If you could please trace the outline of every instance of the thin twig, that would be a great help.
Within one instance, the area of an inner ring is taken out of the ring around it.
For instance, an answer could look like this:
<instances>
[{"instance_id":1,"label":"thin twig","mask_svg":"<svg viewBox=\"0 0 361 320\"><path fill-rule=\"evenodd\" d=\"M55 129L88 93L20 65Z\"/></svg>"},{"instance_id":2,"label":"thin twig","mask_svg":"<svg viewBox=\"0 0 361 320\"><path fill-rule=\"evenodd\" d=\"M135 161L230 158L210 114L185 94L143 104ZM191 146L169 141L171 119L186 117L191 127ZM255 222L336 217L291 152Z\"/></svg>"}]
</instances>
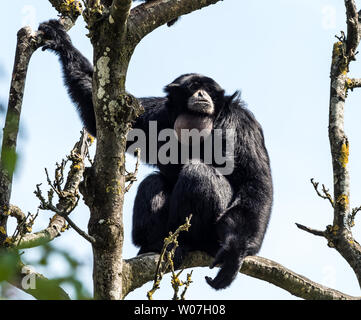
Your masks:
<instances>
[{"instance_id":1,"label":"thin twig","mask_svg":"<svg viewBox=\"0 0 361 320\"><path fill-rule=\"evenodd\" d=\"M78 191L79 184L82 178L82 174L84 169L84 165L83 161L88 153L88 148L92 140L86 130L83 130L80 140L75 145L67 159L68 160L62 160L61 164L56 163L55 176L53 183L51 180L47 169L45 169L47 181L51 189L49 190L47 199L43 196L40 187L41 184L36 185L36 189L34 192L40 201L40 205L39 208L43 210L49 210L55 213L62 218L80 235L88 241L93 244L95 243L95 239L82 230L69 218L69 214L77 207L80 197ZM65 185L63 188L64 180L64 173L65 167L69 160L72 162ZM59 201L56 207L53 203L54 192L58 195Z\"/></svg>"},{"instance_id":2,"label":"thin twig","mask_svg":"<svg viewBox=\"0 0 361 320\"><path fill-rule=\"evenodd\" d=\"M178 288L180 284L180 281L177 275L175 275L174 270L173 260L176 250L178 246L178 237L181 231L188 231L191 225L190 222L192 215L192 213L186 220L185 224L181 225L174 233L170 232L168 237L164 239L164 244L158 261L154 278L153 282L153 286L151 290L147 292L147 296L149 300L153 300L152 299L154 292L160 288L160 283L164 275L170 267L170 271L172 272L172 285L177 297ZM169 251L169 246L172 246L171 250ZM175 289L174 285L178 285Z\"/></svg>"},{"instance_id":3,"label":"thin twig","mask_svg":"<svg viewBox=\"0 0 361 320\"><path fill-rule=\"evenodd\" d=\"M318 230L312 229L303 225L296 223L296 226L300 229L312 234L318 236L326 237L326 233L324 231L320 231Z\"/></svg>"},{"instance_id":4,"label":"thin twig","mask_svg":"<svg viewBox=\"0 0 361 320\"><path fill-rule=\"evenodd\" d=\"M125 192L128 192L132 186L133 184L137 179L138 170L140 165L140 160L141 152L140 148L136 148L136 154L137 158L134 172L128 173L127 172L126 178L126 182L130 182L129 183L125 189Z\"/></svg>"},{"instance_id":5,"label":"thin twig","mask_svg":"<svg viewBox=\"0 0 361 320\"><path fill-rule=\"evenodd\" d=\"M24 225L25 231L23 232L21 232L21 227L22 226L18 225L17 229L19 232L15 233L17 234L13 236L12 241L13 242L15 242L17 239L19 237L18 243L22 243L21 242L23 238L26 234L31 232L32 228L33 225L39 213L39 210L37 210L37 212L34 217L29 213L26 219L24 222L25 227ZM28 218L28 217L32 217L31 218L28 224L26 221ZM19 236L20 235L20 238Z\"/></svg>"},{"instance_id":6,"label":"thin twig","mask_svg":"<svg viewBox=\"0 0 361 320\"><path fill-rule=\"evenodd\" d=\"M357 213L360 211L361 211L361 206L359 207L353 208L351 212L349 224L350 228L354 226L355 224L355 220L354 222Z\"/></svg>"},{"instance_id":7,"label":"thin twig","mask_svg":"<svg viewBox=\"0 0 361 320\"><path fill-rule=\"evenodd\" d=\"M193 282L191 278L193 271L192 269L191 272L187 274L187 281L185 283L185 287L182 293L180 298L181 300L185 300L185 295L191 283Z\"/></svg>"},{"instance_id":8,"label":"thin twig","mask_svg":"<svg viewBox=\"0 0 361 320\"><path fill-rule=\"evenodd\" d=\"M65 219L59 215L55 214L50 220L49 224L47 228L41 231L34 233L29 233L17 238L13 240L13 246L19 249L27 249L39 246L47 243L51 241L60 235L60 234L66 227Z\"/></svg>"},{"instance_id":9,"label":"thin twig","mask_svg":"<svg viewBox=\"0 0 361 320\"><path fill-rule=\"evenodd\" d=\"M51 203L51 198L48 198L48 201L45 200L40 189L40 184L36 185L37 190L34 192L38 198L41 202L41 205L38 207L43 210L49 210L64 218L73 229L86 240L93 244L96 242L95 238L94 238L83 231L78 227L76 225L68 216L75 208L77 206L79 199L79 197L77 197L77 201L72 207L69 211L65 212L60 210L55 206Z\"/></svg>"},{"instance_id":10,"label":"thin twig","mask_svg":"<svg viewBox=\"0 0 361 320\"><path fill-rule=\"evenodd\" d=\"M326 189L325 185L323 183L322 186L322 190L323 194L320 193L318 189L319 182L314 182L314 180L312 177L311 180L310 180L318 196L329 201L332 207L334 208L334 202L331 195L330 196L329 189Z\"/></svg>"},{"instance_id":11,"label":"thin twig","mask_svg":"<svg viewBox=\"0 0 361 320\"><path fill-rule=\"evenodd\" d=\"M60 215L64 218L73 229L81 236L89 242L93 244L97 243L96 242L96 239L85 232L78 227L67 215L63 215L59 214Z\"/></svg>"}]
</instances>

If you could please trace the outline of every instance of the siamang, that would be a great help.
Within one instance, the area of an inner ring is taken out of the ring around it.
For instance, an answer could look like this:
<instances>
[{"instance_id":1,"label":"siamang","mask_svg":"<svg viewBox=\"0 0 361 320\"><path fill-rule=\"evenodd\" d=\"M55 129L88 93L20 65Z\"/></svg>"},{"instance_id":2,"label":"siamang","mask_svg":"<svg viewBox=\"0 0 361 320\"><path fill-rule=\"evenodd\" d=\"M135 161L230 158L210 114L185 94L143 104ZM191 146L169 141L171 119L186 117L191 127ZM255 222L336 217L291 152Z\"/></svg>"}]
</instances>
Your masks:
<instances>
[{"instance_id":1,"label":"siamang","mask_svg":"<svg viewBox=\"0 0 361 320\"><path fill-rule=\"evenodd\" d=\"M273 191L269 157L265 146L262 128L240 98L238 93L229 96L213 79L197 74L184 74L165 87L166 97L138 98L146 111L134 121L131 133L137 129L146 133L147 140L151 139L149 133L151 123L156 123L157 136L163 130L168 129L175 133L177 143L186 149L193 147L193 140L183 138L179 133L185 129L205 130L208 134L198 141L202 152L198 157L193 157L193 152L185 162L162 163L158 159L154 165L159 169L140 183L134 204L132 237L134 244L140 248L139 254L150 252L160 252L163 245L163 240L168 234L185 222L185 218L192 214L191 226L188 232L181 232L179 239L179 246L175 252L175 263L179 266L188 252L198 250L203 251L214 257L211 268L219 264L220 270L215 278L205 277L208 284L217 290L229 286L236 276L245 257L249 255L255 255L260 249L270 217L273 197ZM73 101L77 106L84 125L92 135L96 136L96 126L92 100L92 65L73 45L62 25L56 19L40 24L39 30L43 32L46 43L42 50L50 49L59 56L63 68L65 84ZM227 172L215 159L214 155L205 162L205 155L208 139L215 138L217 129L220 134L221 147L214 148L231 160L232 169ZM160 139L155 142L156 151L160 151L166 142ZM225 132L233 132L231 140ZM227 145L232 145L231 152L227 151Z\"/></svg>"}]
</instances>

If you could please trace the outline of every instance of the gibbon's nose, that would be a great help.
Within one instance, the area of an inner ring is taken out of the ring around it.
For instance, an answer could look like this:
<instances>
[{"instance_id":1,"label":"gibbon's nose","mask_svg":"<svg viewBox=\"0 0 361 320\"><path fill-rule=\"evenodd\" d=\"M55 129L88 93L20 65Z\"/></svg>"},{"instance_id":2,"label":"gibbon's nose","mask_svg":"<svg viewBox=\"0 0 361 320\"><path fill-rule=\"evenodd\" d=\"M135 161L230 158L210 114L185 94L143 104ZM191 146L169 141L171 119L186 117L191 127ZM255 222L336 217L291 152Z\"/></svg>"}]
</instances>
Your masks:
<instances>
[{"instance_id":1,"label":"gibbon's nose","mask_svg":"<svg viewBox=\"0 0 361 320\"><path fill-rule=\"evenodd\" d=\"M198 93L198 98L203 98L204 100L205 96L204 91L203 90L199 90Z\"/></svg>"}]
</instances>

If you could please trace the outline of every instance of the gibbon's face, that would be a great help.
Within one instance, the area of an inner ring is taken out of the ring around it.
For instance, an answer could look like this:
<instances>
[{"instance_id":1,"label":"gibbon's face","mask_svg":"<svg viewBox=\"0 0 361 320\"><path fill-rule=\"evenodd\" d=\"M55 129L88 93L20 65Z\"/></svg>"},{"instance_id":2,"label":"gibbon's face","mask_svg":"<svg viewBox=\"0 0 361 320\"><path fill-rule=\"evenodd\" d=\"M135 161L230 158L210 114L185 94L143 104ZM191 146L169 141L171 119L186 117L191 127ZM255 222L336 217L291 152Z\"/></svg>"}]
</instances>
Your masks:
<instances>
[{"instance_id":1,"label":"gibbon's face","mask_svg":"<svg viewBox=\"0 0 361 320\"><path fill-rule=\"evenodd\" d=\"M173 112L180 114L181 113L189 113L201 116L214 116L218 113L224 99L224 90L211 78L198 74L187 74L179 77L166 87L165 90L168 94L168 98Z\"/></svg>"},{"instance_id":2,"label":"gibbon's face","mask_svg":"<svg viewBox=\"0 0 361 320\"><path fill-rule=\"evenodd\" d=\"M183 143L189 144L189 139L180 139L182 129L192 130L193 129L203 132L203 138L210 134L213 128L213 121L223 105L224 99L224 91L213 79L197 74L187 74L179 77L166 87L165 90L168 94L168 105L170 113L173 117L174 123L174 128L177 134L177 138Z\"/></svg>"}]
</instances>

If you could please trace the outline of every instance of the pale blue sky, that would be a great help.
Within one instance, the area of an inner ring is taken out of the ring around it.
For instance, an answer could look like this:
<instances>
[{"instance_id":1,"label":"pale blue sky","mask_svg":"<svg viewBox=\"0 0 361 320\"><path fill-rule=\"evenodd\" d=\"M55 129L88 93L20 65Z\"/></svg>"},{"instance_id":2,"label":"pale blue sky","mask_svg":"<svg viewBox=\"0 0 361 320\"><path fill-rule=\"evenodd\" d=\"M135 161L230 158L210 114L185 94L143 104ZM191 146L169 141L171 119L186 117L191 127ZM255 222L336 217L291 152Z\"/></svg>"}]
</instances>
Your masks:
<instances>
[{"instance_id":1,"label":"pale blue sky","mask_svg":"<svg viewBox=\"0 0 361 320\"><path fill-rule=\"evenodd\" d=\"M352 295L359 295L357 280L351 269L336 251L327 247L326 241L296 229L295 222L322 230L332 222L332 212L329 203L317 197L309 180L312 176L332 190L332 175L328 136L329 71L333 44L341 30L345 30L345 12L343 0L273 0L253 1L225 0L217 4L185 16L173 28L161 27L143 40L137 48L130 64L126 89L136 96L163 95L162 88L182 73L197 72L213 77L229 94L238 89L263 127L267 146L271 158L275 195L272 217L260 255L273 260L315 281ZM54 55L39 50L32 58L28 74L22 114L22 135L19 143L20 163L14 181L12 202L26 211L36 212L38 201L32 193L37 183L45 182L44 167L52 171L54 164L65 156L78 138L81 124L63 86L59 63ZM4 74L0 81L0 99L7 100L16 41L16 31L26 22L36 27L40 22L57 16L48 1L18 0L7 3L0 13L0 36L3 44L0 51L0 64ZM188 299L294 299L290 294L270 284L240 274L229 289L217 292L211 289L204 281L204 275L215 275L216 270L199 269L194 270L193 283L188 292ZM345 114L346 132L350 141L351 203L352 207L361 205L361 141L360 137L361 91L349 92ZM91 289L92 258L90 245L71 229L54 241L57 246L70 251L84 263L80 277L87 288ZM124 210L125 234L124 257L133 257L137 251L130 238L132 207L138 181L127 195ZM70 34L76 47L91 59L92 49L83 22L80 18ZM86 206L82 205L72 213L72 219L85 230L89 214ZM65 271L62 263L54 259L53 267L43 270L47 277L63 275ZM156 299L169 299L172 295L169 284L163 283L161 292L155 294ZM42 212L34 229L39 230L47 225L50 213ZM129 295L128 299L144 299L149 284ZM357 61L351 64L351 76L361 77L361 63ZM139 176L140 180L154 169L142 165ZM353 233L359 241L361 220L357 218ZM133 168L134 162L130 157L129 167ZM361 1L356 2L361 7Z\"/></svg>"}]
</instances>

